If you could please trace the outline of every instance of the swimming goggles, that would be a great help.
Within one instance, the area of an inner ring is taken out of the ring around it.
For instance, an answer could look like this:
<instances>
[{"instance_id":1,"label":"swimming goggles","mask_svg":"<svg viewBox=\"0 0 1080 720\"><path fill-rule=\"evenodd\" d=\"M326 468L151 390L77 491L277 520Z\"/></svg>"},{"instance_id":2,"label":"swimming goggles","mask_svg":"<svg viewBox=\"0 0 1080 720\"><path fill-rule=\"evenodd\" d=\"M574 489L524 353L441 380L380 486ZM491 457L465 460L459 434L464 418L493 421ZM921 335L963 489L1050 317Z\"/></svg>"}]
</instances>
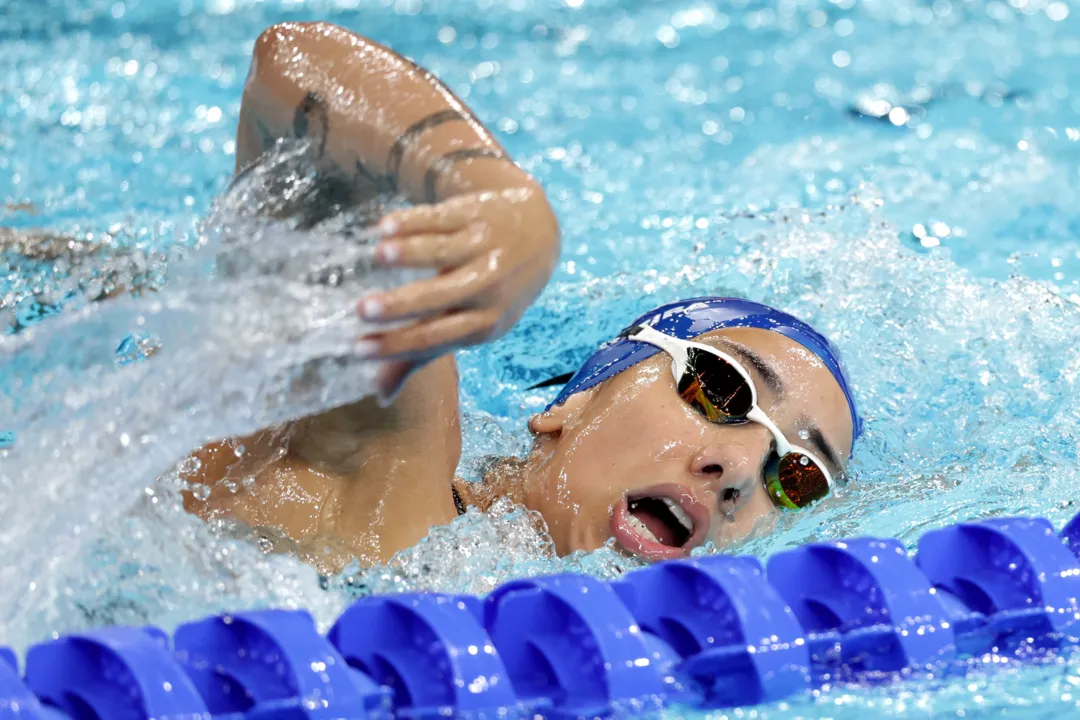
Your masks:
<instances>
[{"instance_id":1,"label":"swimming goggles","mask_svg":"<svg viewBox=\"0 0 1080 720\"><path fill-rule=\"evenodd\" d=\"M737 360L712 347L672 337L647 326L638 325L627 329L622 336L658 347L672 358L672 370L680 398L711 422L721 424L748 422L758 423L769 430L775 440L775 452L771 454L764 473L764 483L771 500L779 507L791 509L802 508L828 495L833 483L831 475L820 459L808 450L791 444L757 404L757 391L749 373Z\"/></svg>"}]
</instances>

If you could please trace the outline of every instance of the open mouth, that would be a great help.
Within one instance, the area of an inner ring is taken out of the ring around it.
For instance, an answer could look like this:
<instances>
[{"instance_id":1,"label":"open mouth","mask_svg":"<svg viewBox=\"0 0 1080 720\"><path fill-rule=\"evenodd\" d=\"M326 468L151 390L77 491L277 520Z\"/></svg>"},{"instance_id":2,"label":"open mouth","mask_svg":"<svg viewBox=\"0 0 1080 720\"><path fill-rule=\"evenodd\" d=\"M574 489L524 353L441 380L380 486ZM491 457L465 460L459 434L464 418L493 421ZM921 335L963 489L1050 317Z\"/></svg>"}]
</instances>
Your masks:
<instances>
[{"instance_id":1,"label":"open mouth","mask_svg":"<svg viewBox=\"0 0 1080 720\"><path fill-rule=\"evenodd\" d=\"M632 494L612 509L612 530L616 540L625 548L636 554L652 559L661 559L686 556L692 548L699 544L708 528L708 510L684 489L673 486L663 486Z\"/></svg>"},{"instance_id":2,"label":"open mouth","mask_svg":"<svg viewBox=\"0 0 1080 720\"><path fill-rule=\"evenodd\" d=\"M636 499L628 500L628 521L632 527L648 539L672 547L683 547L693 534L693 522L689 515L673 500L667 497L644 497Z\"/></svg>"}]
</instances>

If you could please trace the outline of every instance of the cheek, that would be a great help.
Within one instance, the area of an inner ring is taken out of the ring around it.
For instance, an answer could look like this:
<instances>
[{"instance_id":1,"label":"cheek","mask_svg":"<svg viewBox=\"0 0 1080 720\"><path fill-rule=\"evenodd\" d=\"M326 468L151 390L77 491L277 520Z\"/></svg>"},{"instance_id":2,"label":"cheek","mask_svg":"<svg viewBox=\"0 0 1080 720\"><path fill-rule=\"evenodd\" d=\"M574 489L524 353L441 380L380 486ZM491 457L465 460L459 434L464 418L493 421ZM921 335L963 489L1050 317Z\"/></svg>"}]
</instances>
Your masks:
<instances>
[{"instance_id":1,"label":"cheek","mask_svg":"<svg viewBox=\"0 0 1080 720\"><path fill-rule=\"evenodd\" d=\"M657 465L686 467L703 442L707 428L679 398L670 385L661 377L652 377L603 394L592 407L592 412L574 425L564 429L557 448L548 461L543 483L534 502L547 521L560 552L599 547L610 535L610 514L612 506L623 498L628 491L641 487L655 477Z\"/></svg>"},{"instance_id":2,"label":"cheek","mask_svg":"<svg viewBox=\"0 0 1080 720\"><path fill-rule=\"evenodd\" d=\"M646 403L639 397L637 401L614 408L564 437L565 447L554 460L552 475L558 477L557 486L550 489L563 497L580 502L602 499L609 505L631 488L638 487L658 465L685 464L701 445L706 431L679 399Z\"/></svg>"},{"instance_id":3,"label":"cheek","mask_svg":"<svg viewBox=\"0 0 1080 720\"><path fill-rule=\"evenodd\" d=\"M669 383L652 387L630 400L619 403L597 421L594 426L589 451L601 454L614 462L628 457L664 460L676 455L681 447L700 445L707 431L707 426L690 406L680 399Z\"/></svg>"},{"instance_id":4,"label":"cheek","mask_svg":"<svg viewBox=\"0 0 1080 720\"><path fill-rule=\"evenodd\" d=\"M561 472L548 476L535 503L535 509L539 510L545 521L558 553L562 555L581 550L590 551L599 548L610 535L610 514L613 503L621 496L617 488L612 487L611 479L614 475L603 476L589 471L575 472L573 466L564 467Z\"/></svg>"}]
</instances>

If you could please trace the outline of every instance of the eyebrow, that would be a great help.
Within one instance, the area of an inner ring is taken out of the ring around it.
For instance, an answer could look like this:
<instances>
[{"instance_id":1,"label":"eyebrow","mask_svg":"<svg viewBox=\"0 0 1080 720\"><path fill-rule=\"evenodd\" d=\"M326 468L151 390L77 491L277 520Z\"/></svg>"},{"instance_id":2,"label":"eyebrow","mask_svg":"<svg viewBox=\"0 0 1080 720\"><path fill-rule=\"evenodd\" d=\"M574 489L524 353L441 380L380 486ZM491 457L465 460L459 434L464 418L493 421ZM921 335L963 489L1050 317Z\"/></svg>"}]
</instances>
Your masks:
<instances>
[{"instance_id":1,"label":"eyebrow","mask_svg":"<svg viewBox=\"0 0 1080 720\"><path fill-rule=\"evenodd\" d=\"M814 446L814 448L834 470L833 475L840 469L841 465L838 459L838 456L834 449L826 440L820 429L815 425L808 425L805 429L808 435L807 441Z\"/></svg>"},{"instance_id":2,"label":"eyebrow","mask_svg":"<svg viewBox=\"0 0 1080 720\"><path fill-rule=\"evenodd\" d=\"M772 392L779 398L784 395L784 385L774 367L762 357L747 346L724 337L718 336L713 339L756 369Z\"/></svg>"},{"instance_id":3,"label":"eyebrow","mask_svg":"<svg viewBox=\"0 0 1080 720\"><path fill-rule=\"evenodd\" d=\"M747 346L722 336L711 338L738 357L754 367L777 397L782 397L784 393L784 385L773 366ZM812 422L808 417L804 416L799 419L799 424L803 426L807 434L807 440L819 456L832 467L834 476L840 469L841 465L838 454L833 447L825 438L819 427Z\"/></svg>"}]
</instances>

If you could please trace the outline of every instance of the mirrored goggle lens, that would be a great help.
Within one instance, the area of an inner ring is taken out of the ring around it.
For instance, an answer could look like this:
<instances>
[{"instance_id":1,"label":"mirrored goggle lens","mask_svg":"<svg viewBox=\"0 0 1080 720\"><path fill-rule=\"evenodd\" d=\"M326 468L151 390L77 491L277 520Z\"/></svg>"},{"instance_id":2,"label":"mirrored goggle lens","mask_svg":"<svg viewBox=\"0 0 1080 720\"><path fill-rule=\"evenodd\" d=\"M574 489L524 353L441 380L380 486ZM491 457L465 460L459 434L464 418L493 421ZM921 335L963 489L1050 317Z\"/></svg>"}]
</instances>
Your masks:
<instances>
[{"instance_id":1,"label":"mirrored goggle lens","mask_svg":"<svg viewBox=\"0 0 1080 720\"><path fill-rule=\"evenodd\" d=\"M751 387L743 376L734 366L717 356L691 347L688 351L687 369L679 385L680 393L686 401L712 420L711 413L730 418L743 418L750 412L753 404L753 392Z\"/></svg>"},{"instance_id":2,"label":"mirrored goggle lens","mask_svg":"<svg viewBox=\"0 0 1080 720\"><path fill-rule=\"evenodd\" d=\"M794 509L802 508L826 496L830 490L825 472L809 457L799 452L792 452L780 458L775 458L767 465L765 481L772 500L778 505Z\"/></svg>"}]
</instances>

